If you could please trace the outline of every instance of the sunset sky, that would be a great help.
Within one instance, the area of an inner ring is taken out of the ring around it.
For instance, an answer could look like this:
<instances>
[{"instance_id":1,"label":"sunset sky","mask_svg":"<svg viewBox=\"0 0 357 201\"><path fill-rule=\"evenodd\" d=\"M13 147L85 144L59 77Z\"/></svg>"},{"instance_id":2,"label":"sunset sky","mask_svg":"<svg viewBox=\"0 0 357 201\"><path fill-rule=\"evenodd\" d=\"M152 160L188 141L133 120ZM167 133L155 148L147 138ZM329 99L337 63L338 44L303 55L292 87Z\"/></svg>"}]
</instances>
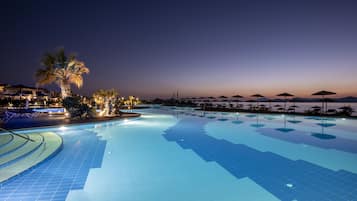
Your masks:
<instances>
[{"instance_id":1,"label":"sunset sky","mask_svg":"<svg viewBox=\"0 0 357 201\"><path fill-rule=\"evenodd\" d=\"M84 1L8 1L2 4L0 10L2 30L0 34L1 43L0 50L1 68L0 83L35 85L34 72L41 67L40 60L45 52L54 50L59 47L64 47L68 53L75 52L80 60L84 61L91 71L90 75L85 75L84 88L73 91L88 95L99 88L117 88L122 95L134 94L144 98L161 97L169 97L178 90L181 96L212 96L240 94L246 96L258 93L268 96L287 91L298 96L308 96L312 93L323 89L337 92L339 96L357 95L357 1L337 0L298 0L270 1L262 0L222 1L199 0L127 1L99 1L95 3Z\"/></svg>"}]
</instances>

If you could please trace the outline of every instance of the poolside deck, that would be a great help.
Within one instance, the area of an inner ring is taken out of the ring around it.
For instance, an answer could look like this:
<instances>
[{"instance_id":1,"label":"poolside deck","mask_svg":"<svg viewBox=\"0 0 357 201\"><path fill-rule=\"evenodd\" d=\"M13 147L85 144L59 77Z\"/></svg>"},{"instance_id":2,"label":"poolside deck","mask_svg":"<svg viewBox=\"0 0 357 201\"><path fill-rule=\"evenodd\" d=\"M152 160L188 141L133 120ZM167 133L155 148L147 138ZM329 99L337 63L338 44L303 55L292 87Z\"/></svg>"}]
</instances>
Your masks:
<instances>
[{"instance_id":1,"label":"poolside deck","mask_svg":"<svg viewBox=\"0 0 357 201\"><path fill-rule=\"evenodd\" d=\"M297 112L283 112L267 110L250 110L246 109L230 108L223 108L211 107L207 107L203 109L201 108L195 110L201 111L205 111L224 112L237 112L254 113L273 114L286 114L302 116L312 116L331 117L352 118L357 118L357 116L349 116L337 114L327 114L315 113Z\"/></svg>"}]
</instances>

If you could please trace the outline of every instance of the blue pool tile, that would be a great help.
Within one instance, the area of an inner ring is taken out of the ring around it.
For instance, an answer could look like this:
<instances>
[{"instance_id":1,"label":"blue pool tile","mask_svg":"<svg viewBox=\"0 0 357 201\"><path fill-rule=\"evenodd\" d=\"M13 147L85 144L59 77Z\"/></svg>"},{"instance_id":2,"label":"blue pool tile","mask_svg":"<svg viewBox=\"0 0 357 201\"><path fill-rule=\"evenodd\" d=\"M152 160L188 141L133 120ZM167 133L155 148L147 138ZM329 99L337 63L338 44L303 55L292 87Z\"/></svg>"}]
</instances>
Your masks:
<instances>
[{"instance_id":1,"label":"blue pool tile","mask_svg":"<svg viewBox=\"0 0 357 201\"><path fill-rule=\"evenodd\" d=\"M266 136L282 140L297 144L304 144L322 148L327 149L334 149L353 153L357 153L357 140L346 139L342 138L337 138L333 135L324 133L313 133L310 135L309 133L297 130L294 130L288 133L283 133L278 130L270 128L261 128L256 131Z\"/></svg>"},{"instance_id":2,"label":"blue pool tile","mask_svg":"<svg viewBox=\"0 0 357 201\"><path fill-rule=\"evenodd\" d=\"M188 118L182 120L165 132L164 137L169 141L174 141L184 149L190 149L206 161L215 161L238 179L248 177L281 200L288 201L296 200L301 201L322 201L357 200L357 194L355 193L357 188L357 175L343 170L337 171L333 171L302 160L293 161L270 152L261 152L242 144L234 144L228 141L214 138L205 133L204 126L208 120L201 119L193 121ZM335 193L337 188L339 193Z\"/></svg>"},{"instance_id":3,"label":"blue pool tile","mask_svg":"<svg viewBox=\"0 0 357 201\"><path fill-rule=\"evenodd\" d=\"M83 189L89 170L92 168L97 168L101 166L103 155L105 151L106 142L96 135L96 133L85 130L77 130L75 131L66 131L66 135L63 136L64 144L64 149L55 156L29 171L26 172L2 184L2 188L0 188L0 200L39 200L59 200L64 201L68 193L71 189Z\"/></svg>"}]
</instances>

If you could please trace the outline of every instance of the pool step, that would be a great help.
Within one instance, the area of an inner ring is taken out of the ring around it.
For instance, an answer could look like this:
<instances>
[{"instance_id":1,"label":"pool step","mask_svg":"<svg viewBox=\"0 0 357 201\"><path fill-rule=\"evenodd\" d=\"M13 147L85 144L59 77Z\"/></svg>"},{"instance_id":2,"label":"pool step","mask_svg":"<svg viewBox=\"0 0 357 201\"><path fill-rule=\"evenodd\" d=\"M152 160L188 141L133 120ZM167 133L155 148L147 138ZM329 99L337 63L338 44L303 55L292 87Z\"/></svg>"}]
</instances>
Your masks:
<instances>
[{"instance_id":1,"label":"pool step","mask_svg":"<svg viewBox=\"0 0 357 201\"><path fill-rule=\"evenodd\" d=\"M26 156L38 148L43 143L44 139L41 134L37 134L35 135L29 135L29 138L33 140L33 142L29 141L27 141L24 145L17 149L18 148L16 148L12 150L8 153L0 157L0 168L12 162L15 162L16 160ZM15 136L18 138L20 137Z\"/></svg>"},{"instance_id":2,"label":"pool step","mask_svg":"<svg viewBox=\"0 0 357 201\"><path fill-rule=\"evenodd\" d=\"M56 153L61 149L62 145L62 138L58 135L52 132L46 132L44 133L35 133L26 135L31 139L35 141L33 142L29 141L17 136L14 136L14 139L6 146L8 151L9 149L8 146L14 148L4 154L0 158L0 183L1 183L35 166ZM22 144L22 140L28 141L22 145L24 146L18 147L18 144ZM17 143L19 140L21 143ZM0 152L2 149L0 147ZM17 144L13 146L13 144Z\"/></svg>"},{"instance_id":3,"label":"pool step","mask_svg":"<svg viewBox=\"0 0 357 201\"><path fill-rule=\"evenodd\" d=\"M12 141L13 139L13 135L0 135L0 148L6 145Z\"/></svg>"},{"instance_id":4,"label":"pool step","mask_svg":"<svg viewBox=\"0 0 357 201\"><path fill-rule=\"evenodd\" d=\"M12 152L20 148L26 144L29 141L25 139L14 135L10 134L12 136L12 140L2 147L0 149L0 156L2 156Z\"/></svg>"}]
</instances>

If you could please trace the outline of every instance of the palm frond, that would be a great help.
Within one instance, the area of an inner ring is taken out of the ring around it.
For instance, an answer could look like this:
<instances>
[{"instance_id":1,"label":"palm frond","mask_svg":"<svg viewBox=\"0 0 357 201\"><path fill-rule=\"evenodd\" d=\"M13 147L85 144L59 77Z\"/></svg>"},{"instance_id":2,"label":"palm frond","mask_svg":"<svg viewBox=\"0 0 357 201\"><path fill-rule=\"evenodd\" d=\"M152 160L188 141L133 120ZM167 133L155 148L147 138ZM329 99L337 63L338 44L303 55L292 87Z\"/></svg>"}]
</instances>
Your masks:
<instances>
[{"instance_id":1,"label":"palm frond","mask_svg":"<svg viewBox=\"0 0 357 201\"><path fill-rule=\"evenodd\" d=\"M67 62L67 58L65 54L64 48L60 48L56 54L56 60L58 61L56 61L58 65L58 67L64 68L66 66Z\"/></svg>"},{"instance_id":2,"label":"palm frond","mask_svg":"<svg viewBox=\"0 0 357 201\"><path fill-rule=\"evenodd\" d=\"M54 74L53 68L51 67L47 67L44 69L38 69L35 75L36 79L36 83L39 85L44 85L49 84L55 81L56 80L56 76Z\"/></svg>"},{"instance_id":3,"label":"palm frond","mask_svg":"<svg viewBox=\"0 0 357 201\"><path fill-rule=\"evenodd\" d=\"M69 55L68 60L69 61L77 60L76 59L76 55L77 54L73 53Z\"/></svg>"},{"instance_id":4,"label":"palm frond","mask_svg":"<svg viewBox=\"0 0 357 201\"><path fill-rule=\"evenodd\" d=\"M76 74L71 74L69 78L69 82L74 84L79 88L81 88L83 84L83 79L82 75Z\"/></svg>"},{"instance_id":5,"label":"palm frond","mask_svg":"<svg viewBox=\"0 0 357 201\"><path fill-rule=\"evenodd\" d=\"M45 66L46 67L51 67L53 68L55 64L56 60L54 56L49 53L47 53L42 57L41 61L41 65Z\"/></svg>"},{"instance_id":6,"label":"palm frond","mask_svg":"<svg viewBox=\"0 0 357 201\"><path fill-rule=\"evenodd\" d=\"M36 80L39 85L43 85L55 82L59 85L63 85L64 83L68 84L74 84L79 88L83 86L83 79L82 75L88 73L90 69L85 66L84 62L77 60L75 55L73 54L67 57L63 48L60 48L57 52L53 54L49 53L46 53L41 60L41 64L45 66L45 69L39 69L36 73Z\"/></svg>"}]
</instances>

